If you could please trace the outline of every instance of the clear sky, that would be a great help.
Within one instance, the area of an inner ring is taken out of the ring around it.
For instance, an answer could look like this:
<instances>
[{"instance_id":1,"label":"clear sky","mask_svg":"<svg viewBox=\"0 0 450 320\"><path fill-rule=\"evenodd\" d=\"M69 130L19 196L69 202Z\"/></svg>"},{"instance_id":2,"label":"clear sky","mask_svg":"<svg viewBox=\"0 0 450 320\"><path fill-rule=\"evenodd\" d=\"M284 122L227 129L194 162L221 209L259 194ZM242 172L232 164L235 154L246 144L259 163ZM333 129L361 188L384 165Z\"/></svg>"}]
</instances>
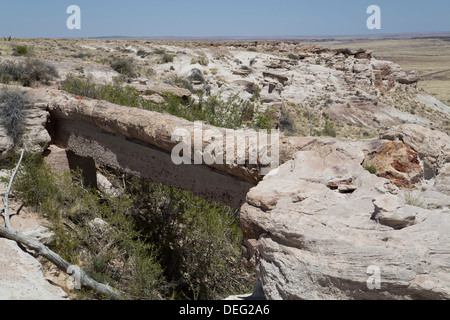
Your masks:
<instances>
[{"instance_id":1,"label":"clear sky","mask_svg":"<svg viewBox=\"0 0 450 320\"><path fill-rule=\"evenodd\" d=\"M450 0L369 0L269 0L126 0L0 0L0 37L80 37L113 36L275 36L298 35L302 36L413 33L450 32ZM68 30L66 23L69 16L66 12L68 5L78 5L81 9L81 30ZM381 30L370 30L365 26L369 16L366 12L369 5L378 5L381 9Z\"/></svg>"}]
</instances>

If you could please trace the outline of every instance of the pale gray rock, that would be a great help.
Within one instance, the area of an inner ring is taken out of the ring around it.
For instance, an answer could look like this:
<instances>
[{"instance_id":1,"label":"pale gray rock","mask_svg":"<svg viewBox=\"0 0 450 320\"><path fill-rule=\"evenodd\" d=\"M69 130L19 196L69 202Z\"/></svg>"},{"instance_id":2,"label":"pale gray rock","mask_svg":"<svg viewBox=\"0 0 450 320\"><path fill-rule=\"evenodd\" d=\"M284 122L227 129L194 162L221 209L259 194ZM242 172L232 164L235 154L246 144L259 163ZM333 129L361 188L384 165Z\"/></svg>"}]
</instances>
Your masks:
<instances>
[{"instance_id":1,"label":"pale gray rock","mask_svg":"<svg viewBox=\"0 0 450 320\"><path fill-rule=\"evenodd\" d=\"M367 142L319 140L315 143L310 143L248 193L247 202L241 209L241 225L244 232L249 259L256 262L263 290L268 299L450 299L450 259L450 209L446 207L433 208L436 199L449 197L435 188L434 198L429 198L426 192L419 193L423 201L431 207L427 209L407 204L405 190L392 187L388 180L372 175L361 166ZM351 193L343 193L330 189L327 182L350 178L358 188ZM371 286L379 280L380 288ZM438 186L448 177L443 175ZM396 132L400 132L400 128L392 128Z\"/></svg>"},{"instance_id":2,"label":"pale gray rock","mask_svg":"<svg viewBox=\"0 0 450 320\"><path fill-rule=\"evenodd\" d=\"M0 270L3 270L0 274L0 300L62 300L67 298L67 294L59 287L51 285L44 277L42 270L42 265L34 258L29 254L22 251L16 243L12 241L4 239L0 239Z\"/></svg>"},{"instance_id":3,"label":"pale gray rock","mask_svg":"<svg viewBox=\"0 0 450 320\"><path fill-rule=\"evenodd\" d=\"M49 229L48 228L41 225L39 225L31 229L24 231L23 234L25 235L36 239L45 245L49 245L53 242L55 238L55 234Z\"/></svg>"}]
</instances>

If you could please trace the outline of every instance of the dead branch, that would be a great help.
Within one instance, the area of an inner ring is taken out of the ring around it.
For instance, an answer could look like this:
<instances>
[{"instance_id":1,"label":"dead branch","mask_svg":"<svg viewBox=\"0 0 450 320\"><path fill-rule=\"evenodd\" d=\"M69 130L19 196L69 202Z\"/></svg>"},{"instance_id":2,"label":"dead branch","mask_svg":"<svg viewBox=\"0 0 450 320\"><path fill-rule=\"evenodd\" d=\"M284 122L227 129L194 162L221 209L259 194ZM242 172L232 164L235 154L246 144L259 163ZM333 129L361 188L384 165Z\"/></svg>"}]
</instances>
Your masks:
<instances>
[{"instance_id":1,"label":"dead branch","mask_svg":"<svg viewBox=\"0 0 450 320\"><path fill-rule=\"evenodd\" d=\"M74 275L67 271L72 265L40 242L34 238L24 235L19 232L0 226L0 236L16 242L34 251L41 256L47 259L58 267L62 271L69 275ZM83 270L79 270L80 274L78 275L82 285L83 285L100 293L108 296L115 300L120 299L121 295L118 291L106 285L97 282L87 275Z\"/></svg>"},{"instance_id":2,"label":"dead branch","mask_svg":"<svg viewBox=\"0 0 450 320\"><path fill-rule=\"evenodd\" d=\"M13 228L10 222L9 205L9 196L12 186L15 176L17 173L21 163L22 162L25 150L22 150L20 158L18 163L11 177L4 199L4 217L6 228L13 230Z\"/></svg>"},{"instance_id":3,"label":"dead branch","mask_svg":"<svg viewBox=\"0 0 450 320\"><path fill-rule=\"evenodd\" d=\"M106 285L97 282L87 275L83 270L76 268L42 243L32 237L27 236L19 232L14 230L10 222L9 205L8 199L15 176L17 173L23 158L24 151L22 151L20 159L12 176L11 177L7 191L4 200L4 213L5 227L0 226L0 236L16 242L34 251L41 256L47 259L58 267L62 271L71 276L75 276L74 272L80 272L76 276L84 286L102 294L110 297L113 299L118 300L122 295L120 292Z\"/></svg>"}]
</instances>

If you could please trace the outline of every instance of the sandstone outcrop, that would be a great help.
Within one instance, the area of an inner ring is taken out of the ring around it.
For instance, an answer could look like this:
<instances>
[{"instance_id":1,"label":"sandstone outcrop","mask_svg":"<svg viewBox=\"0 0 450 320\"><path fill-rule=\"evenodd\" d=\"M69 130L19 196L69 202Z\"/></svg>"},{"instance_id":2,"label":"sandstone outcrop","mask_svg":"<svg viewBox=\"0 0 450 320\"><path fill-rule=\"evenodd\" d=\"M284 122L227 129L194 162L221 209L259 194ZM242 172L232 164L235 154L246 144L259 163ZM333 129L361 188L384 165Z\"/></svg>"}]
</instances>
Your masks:
<instances>
[{"instance_id":1,"label":"sandstone outcrop","mask_svg":"<svg viewBox=\"0 0 450 320\"><path fill-rule=\"evenodd\" d=\"M387 179L369 173L361 165L373 141L341 141L322 138L301 148L293 157L249 192L246 203L241 210L241 225L244 232L247 257L257 264L264 293L269 299L450 299L450 262L448 258L450 251L450 208L438 204L440 198L448 199L448 188L441 183L448 182L448 164L438 170L437 186L432 193L420 192L420 198L426 206L420 207L408 200L408 191L395 185ZM410 139L402 139L408 147L414 147L423 158L428 154L419 152L423 149L434 150L446 159L449 154L444 145L437 141L433 147L427 143L427 129L407 126L391 128L389 138L395 139L394 133L411 130L419 130L424 136L407 135ZM355 185L354 192L342 193L329 187L329 181L350 180ZM374 270L379 270L379 289L370 285ZM447 141L448 136L435 132L441 136L440 142ZM392 142L388 140L379 140L384 144Z\"/></svg>"}]
</instances>

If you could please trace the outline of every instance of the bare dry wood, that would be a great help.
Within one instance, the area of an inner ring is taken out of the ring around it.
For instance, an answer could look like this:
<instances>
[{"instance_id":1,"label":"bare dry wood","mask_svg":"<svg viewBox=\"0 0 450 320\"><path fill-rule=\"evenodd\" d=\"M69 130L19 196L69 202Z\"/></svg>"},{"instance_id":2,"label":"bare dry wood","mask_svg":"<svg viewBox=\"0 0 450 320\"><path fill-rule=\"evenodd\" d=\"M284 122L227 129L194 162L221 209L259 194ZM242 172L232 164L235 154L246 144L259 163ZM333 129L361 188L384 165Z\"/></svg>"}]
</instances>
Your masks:
<instances>
[{"instance_id":1,"label":"bare dry wood","mask_svg":"<svg viewBox=\"0 0 450 320\"><path fill-rule=\"evenodd\" d=\"M17 173L21 163L22 162L25 150L22 150L20 158L18 163L16 166L15 170L12 175L4 198L4 216L5 224L8 229L13 230L13 228L10 222L9 205L9 196L12 186L15 177Z\"/></svg>"},{"instance_id":2,"label":"bare dry wood","mask_svg":"<svg viewBox=\"0 0 450 320\"><path fill-rule=\"evenodd\" d=\"M68 262L34 238L22 234L22 233L0 226L0 236L16 242L34 251L41 256L47 259L58 267L62 271L72 276L74 271L68 272L69 268L72 270L79 270L80 274L75 276L81 280L81 284L100 293L108 296L115 300L120 299L121 293L109 286L97 282L90 277L82 270L75 268Z\"/></svg>"},{"instance_id":3,"label":"bare dry wood","mask_svg":"<svg viewBox=\"0 0 450 320\"><path fill-rule=\"evenodd\" d=\"M119 291L107 285L97 282L90 277L82 270L74 266L33 237L27 236L19 232L14 230L10 222L9 206L9 202L8 200L15 176L17 173L24 155L24 151L22 151L20 159L11 177L4 200L4 213L5 227L0 226L0 236L16 242L29 249L33 250L39 255L45 258L57 266L62 271L71 276L74 276L83 285L88 288L92 289L101 294L106 295L116 300L120 298L122 295ZM76 271L80 274L75 274Z\"/></svg>"}]
</instances>

